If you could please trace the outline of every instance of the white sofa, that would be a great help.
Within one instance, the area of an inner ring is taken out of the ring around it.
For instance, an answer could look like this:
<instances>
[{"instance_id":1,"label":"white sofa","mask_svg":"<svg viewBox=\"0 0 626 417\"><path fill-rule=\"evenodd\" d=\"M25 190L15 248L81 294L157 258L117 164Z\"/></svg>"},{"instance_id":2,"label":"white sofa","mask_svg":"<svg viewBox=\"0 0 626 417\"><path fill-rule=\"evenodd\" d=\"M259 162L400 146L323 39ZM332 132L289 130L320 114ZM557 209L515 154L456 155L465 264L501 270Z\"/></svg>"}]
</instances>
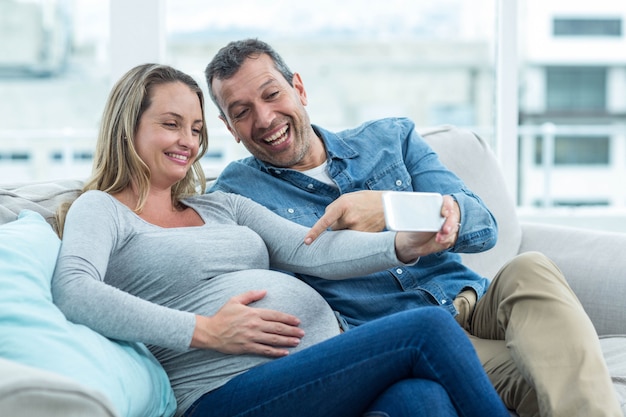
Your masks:
<instances>
[{"instance_id":1,"label":"white sofa","mask_svg":"<svg viewBox=\"0 0 626 417\"><path fill-rule=\"evenodd\" d=\"M494 213L499 223L500 233L498 244L492 250L479 254L464 255L464 262L490 279L504 263L516 254L533 250L542 252L552 258L562 270L590 316L601 339L603 350L626 415L626 283L626 234L610 233L537 224L519 223L514 206L505 186L498 162L485 142L470 131L447 126L423 131L423 136L439 154L443 162L463 179L471 189L481 196ZM0 415L23 416L70 416L75 415L118 416L100 394L63 377L0 358ZM0 225L14 220L21 209L27 208L38 212L49 219L60 202L75 195L81 183L77 179L44 183L0 186ZM88 412L83 412L84 407L90 407Z\"/></svg>"},{"instance_id":2,"label":"white sofa","mask_svg":"<svg viewBox=\"0 0 626 417\"><path fill-rule=\"evenodd\" d=\"M80 384L66 377L43 370L12 361L0 358L0 415L15 417L41 417L45 416L62 417L117 417L116 413L109 401L102 393Z\"/></svg>"}]
</instances>

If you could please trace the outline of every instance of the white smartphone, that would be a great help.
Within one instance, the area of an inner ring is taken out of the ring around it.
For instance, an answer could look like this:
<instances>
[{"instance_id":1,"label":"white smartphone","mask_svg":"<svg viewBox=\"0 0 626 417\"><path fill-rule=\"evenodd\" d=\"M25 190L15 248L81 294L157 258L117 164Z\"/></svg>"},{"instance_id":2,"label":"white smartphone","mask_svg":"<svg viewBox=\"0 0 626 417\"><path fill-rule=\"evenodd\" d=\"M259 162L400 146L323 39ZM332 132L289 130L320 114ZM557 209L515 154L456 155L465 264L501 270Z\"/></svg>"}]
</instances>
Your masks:
<instances>
[{"instance_id":1,"label":"white smartphone","mask_svg":"<svg viewBox=\"0 0 626 417\"><path fill-rule=\"evenodd\" d=\"M385 191L382 195L385 218L387 229L397 231L423 231L434 232L439 231L446 219L441 216L441 212L443 201L443 197L440 193L418 192Z\"/></svg>"}]
</instances>

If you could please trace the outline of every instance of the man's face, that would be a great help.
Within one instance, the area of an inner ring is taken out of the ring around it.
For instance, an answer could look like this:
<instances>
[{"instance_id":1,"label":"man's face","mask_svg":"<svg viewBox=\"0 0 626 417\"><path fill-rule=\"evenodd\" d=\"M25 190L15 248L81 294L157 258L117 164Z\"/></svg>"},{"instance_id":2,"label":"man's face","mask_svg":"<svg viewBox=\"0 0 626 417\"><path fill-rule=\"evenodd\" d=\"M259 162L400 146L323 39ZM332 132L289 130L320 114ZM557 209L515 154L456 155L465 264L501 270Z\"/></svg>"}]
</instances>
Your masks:
<instances>
[{"instance_id":1,"label":"man's face","mask_svg":"<svg viewBox=\"0 0 626 417\"><path fill-rule=\"evenodd\" d=\"M312 141L317 139L311 127L308 115L304 107L307 103L306 94L300 76L295 73L292 87L275 67L269 55L262 54L247 59L235 75L228 79L222 80L213 79L212 86L219 104L226 117L224 122L237 141L241 141L251 154L263 161L275 166L302 170L317 166L318 162L313 162L313 156L308 154Z\"/></svg>"}]
</instances>

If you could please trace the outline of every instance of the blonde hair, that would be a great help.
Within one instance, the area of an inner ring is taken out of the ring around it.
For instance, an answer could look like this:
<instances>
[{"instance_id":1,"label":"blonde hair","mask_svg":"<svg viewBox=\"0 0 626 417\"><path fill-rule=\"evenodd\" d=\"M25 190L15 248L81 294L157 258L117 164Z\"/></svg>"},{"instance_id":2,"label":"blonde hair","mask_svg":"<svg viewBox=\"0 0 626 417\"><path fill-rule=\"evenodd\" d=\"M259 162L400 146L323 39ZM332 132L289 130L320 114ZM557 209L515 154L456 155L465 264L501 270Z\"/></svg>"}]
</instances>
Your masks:
<instances>
[{"instance_id":1,"label":"blonde hair","mask_svg":"<svg viewBox=\"0 0 626 417\"><path fill-rule=\"evenodd\" d=\"M203 123L199 137L200 141L198 154L186 176L172 187L172 200L175 205L183 198L205 190L206 180L200 161L208 148L208 137L204 112L204 97L201 89L192 77L167 65L153 64L144 64L133 68L121 77L111 90L103 113L96 146L91 177L87 180L80 193L90 190L98 190L113 194L120 192L133 184L139 194L137 206L134 210L139 213L144 207L148 193L150 181L150 170L139 156L135 148L134 139L141 116L151 104L152 92L155 86L175 82L182 82L198 95L200 103ZM65 218L72 202L61 205L56 215L57 233L62 236Z\"/></svg>"}]
</instances>

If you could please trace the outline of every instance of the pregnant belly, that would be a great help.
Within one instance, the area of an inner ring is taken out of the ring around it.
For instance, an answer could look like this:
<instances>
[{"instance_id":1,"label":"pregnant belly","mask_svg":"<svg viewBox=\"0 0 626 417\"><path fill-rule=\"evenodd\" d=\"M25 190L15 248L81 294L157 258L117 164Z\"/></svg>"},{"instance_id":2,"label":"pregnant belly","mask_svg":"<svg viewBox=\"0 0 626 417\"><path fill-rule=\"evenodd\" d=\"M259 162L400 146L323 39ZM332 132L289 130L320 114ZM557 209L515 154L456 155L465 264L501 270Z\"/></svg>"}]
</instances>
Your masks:
<instances>
[{"instance_id":1,"label":"pregnant belly","mask_svg":"<svg viewBox=\"0 0 626 417\"><path fill-rule=\"evenodd\" d=\"M205 281L201 287L181 298L194 305L178 306L188 311L193 311L203 315L212 315L232 297L250 290L267 290L267 295L262 299L250 304L250 307L276 310L293 315L299 318L301 322L300 327L305 331L305 335L298 347L291 349L295 352L339 334L339 327L334 313L324 299L313 289L303 282L289 275L275 271L263 270L246 270L221 275Z\"/></svg>"}]
</instances>

